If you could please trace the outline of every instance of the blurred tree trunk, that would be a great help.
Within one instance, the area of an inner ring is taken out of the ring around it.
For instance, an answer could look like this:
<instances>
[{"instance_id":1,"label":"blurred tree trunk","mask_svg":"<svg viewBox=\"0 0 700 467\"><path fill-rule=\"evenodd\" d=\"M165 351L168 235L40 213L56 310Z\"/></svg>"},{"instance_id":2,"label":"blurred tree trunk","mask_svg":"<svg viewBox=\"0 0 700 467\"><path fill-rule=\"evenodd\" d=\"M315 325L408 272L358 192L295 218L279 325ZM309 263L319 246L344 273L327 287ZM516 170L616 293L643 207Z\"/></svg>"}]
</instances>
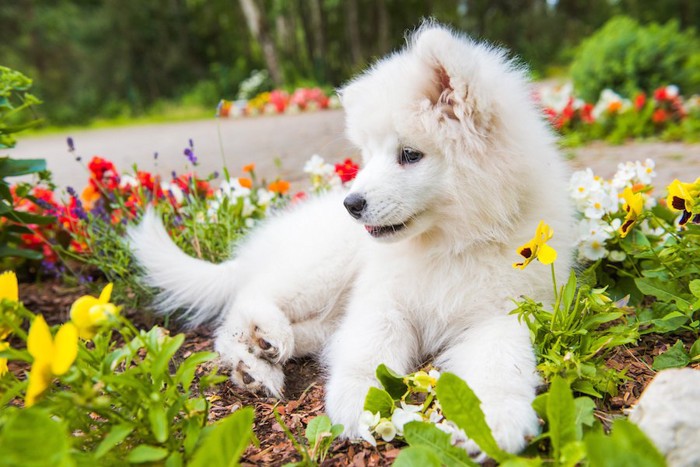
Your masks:
<instances>
[{"instance_id":1,"label":"blurred tree trunk","mask_svg":"<svg viewBox=\"0 0 700 467\"><path fill-rule=\"evenodd\" d=\"M377 3L378 31L378 36L379 54L386 54L390 49L390 21L389 14L387 9L386 0L378 0Z\"/></svg>"},{"instance_id":2,"label":"blurred tree trunk","mask_svg":"<svg viewBox=\"0 0 700 467\"><path fill-rule=\"evenodd\" d=\"M346 29L353 65L355 67L359 66L363 61L363 57L361 39L358 20L358 5L357 0L345 0L345 7L346 19L345 21Z\"/></svg>"},{"instance_id":3,"label":"blurred tree trunk","mask_svg":"<svg viewBox=\"0 0 700 467\"><path fill-rule=\"evenodd\" d=\"M260 7L255 0L239 0L243 12L249 29L254 38L258 41L262 49L265 62L271 78L276 86L280 86L283 81L277 53L274 42L269 32L268 27L267 19L264 15L264 11Z\"/></svg>"},{"instance_id":4,"label":"blurred tree trunk","mask_svg":"<svg viewBox=\"0 0 700 467\"><path fill-rule=\"evenodd\" d=\"M316 71L316 76L319 81L325 82L327 78L325 59L326 61L325 24L323 10L321 0L310 0L311 14L311 20L314 42L314 67Z\"/></svg>"}]
</instances>

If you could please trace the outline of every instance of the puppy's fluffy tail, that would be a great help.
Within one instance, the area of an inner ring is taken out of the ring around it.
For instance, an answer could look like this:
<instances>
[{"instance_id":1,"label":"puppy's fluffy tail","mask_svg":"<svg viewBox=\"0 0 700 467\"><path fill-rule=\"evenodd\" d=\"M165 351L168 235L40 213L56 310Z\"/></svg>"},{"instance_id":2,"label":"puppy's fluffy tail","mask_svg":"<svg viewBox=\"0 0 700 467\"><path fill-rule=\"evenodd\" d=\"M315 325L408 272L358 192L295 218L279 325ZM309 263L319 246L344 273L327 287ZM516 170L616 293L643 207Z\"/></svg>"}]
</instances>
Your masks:
<instances>
[{"instance_id":1,"label":"puppy's fluffy tail","mask_svg":"<svg viewBox=\"0 0 700 467\"><path fill-rule=\"evenodd\" d=\"M169 315L177 310L183 311L180 316L188 327L195 327L207 321L217 320L221 315L222 310L233 296L235 261L216 264L191 257L183 252L170 238L160 218L153 209L148 209L139 225L129 229L128 233L133 255L144 271L144 279L146 284L159 290L155 303L156 310L161 314Z\"/></svg>"}]
</instances>

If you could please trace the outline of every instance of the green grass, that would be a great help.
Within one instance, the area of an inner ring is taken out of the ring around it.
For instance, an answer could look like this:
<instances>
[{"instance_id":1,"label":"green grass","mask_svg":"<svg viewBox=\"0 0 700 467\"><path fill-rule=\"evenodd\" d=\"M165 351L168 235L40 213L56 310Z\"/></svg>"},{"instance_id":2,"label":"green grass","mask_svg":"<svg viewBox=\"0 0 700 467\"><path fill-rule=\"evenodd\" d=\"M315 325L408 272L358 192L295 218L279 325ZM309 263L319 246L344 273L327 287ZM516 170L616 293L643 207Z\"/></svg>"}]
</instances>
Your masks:
<instances>
[{"instance_id":1,"label":"green grass","mask_svg":"<svg viewBox=\"0 0 700 467\"><path fill-rule=\"evenodd\" d=\"M135 116L122 116L111 118L97 118L84 125L53 125L46 123L35 128L27 130L23 133L23 137L47 135L82 129L98 129L131 126L149 124L178 122L182 121L201 120L214 118L215 107L193 106L183 106L169 103L160 105L143 115Z\"/></svg>"}]
</instances>

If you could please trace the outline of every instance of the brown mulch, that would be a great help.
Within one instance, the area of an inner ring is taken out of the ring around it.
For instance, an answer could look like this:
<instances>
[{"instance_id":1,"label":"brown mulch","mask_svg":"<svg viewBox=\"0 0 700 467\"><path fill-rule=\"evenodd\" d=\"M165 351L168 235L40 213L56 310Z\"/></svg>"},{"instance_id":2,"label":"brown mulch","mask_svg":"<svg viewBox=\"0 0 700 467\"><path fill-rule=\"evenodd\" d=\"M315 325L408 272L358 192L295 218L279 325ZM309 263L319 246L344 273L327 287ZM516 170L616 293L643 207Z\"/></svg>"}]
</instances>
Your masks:
<instances>
[{"instance_id":1,"label":"brown mulch","mask_svg":"<svg viewBox=\"0 0 700 467\"><path fill-rule=\"evenodd\" d=\"M255 433L260 445L248 447L241 461L243 465L280 465L301 459L274 416L273 410L277 410L287 427L301 440L307 423L316 416L324 413L324 373L314 359L298 359L290 361L285 367L286 381L286 398L282 401L246 392L226 382L206 393L212 404L209 421L215 421L242 407L253 406L256 414ZM696 338L692 333L670 336L655 334L644 334L636 346L625 346L617 348L607 362L609 366L618 370L625 370L629 379L623 383L617 395L597 402L598 408L596 415L606 424L632 407L655 374L651 367L654 357L668 349L679 338L685 343L687 351ZM76 298L89 292L86 286L67 287L53 282L39 284L20 284L20 297L26 308L36 313L42 313L49 323L56 324L68 320L70 306ZM335 442L322 465L327 466L351 465L356 466L377 466L390 465L399 453L401 445L384 443L380 440L376 448L366 443ZM201 329L190 333L176 358L184 359L194 352L213 349L211 330ZM139 327L149 328L158 321L151 316L131 311L124 311ZM700 369L700 362L690 366ZM208 368L201 368L200 373L206 372ZM13 366L13 371L20 369Z\"/></svg>"}]
</instances>

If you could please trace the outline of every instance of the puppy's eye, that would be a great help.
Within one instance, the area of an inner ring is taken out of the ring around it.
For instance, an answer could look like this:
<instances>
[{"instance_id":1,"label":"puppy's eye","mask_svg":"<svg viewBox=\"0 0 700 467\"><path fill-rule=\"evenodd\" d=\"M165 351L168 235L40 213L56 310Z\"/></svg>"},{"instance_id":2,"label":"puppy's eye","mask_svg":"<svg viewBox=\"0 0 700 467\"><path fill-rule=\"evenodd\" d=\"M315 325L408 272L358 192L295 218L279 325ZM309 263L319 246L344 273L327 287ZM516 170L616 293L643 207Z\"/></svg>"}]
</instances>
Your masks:
<instances>
[{"instance_id":1,"label":"puppy's eye","mask_svg":"<svg viewBox=\"0 0 700 467\"><path fill-rule=\"evenodd\" d=\"M423 153L414 149L407 147L401 149L399 157L399 164L403 165L408 164L412 164L416 163L422 159L424 155Z\"/></svg>"}]
</instances>

